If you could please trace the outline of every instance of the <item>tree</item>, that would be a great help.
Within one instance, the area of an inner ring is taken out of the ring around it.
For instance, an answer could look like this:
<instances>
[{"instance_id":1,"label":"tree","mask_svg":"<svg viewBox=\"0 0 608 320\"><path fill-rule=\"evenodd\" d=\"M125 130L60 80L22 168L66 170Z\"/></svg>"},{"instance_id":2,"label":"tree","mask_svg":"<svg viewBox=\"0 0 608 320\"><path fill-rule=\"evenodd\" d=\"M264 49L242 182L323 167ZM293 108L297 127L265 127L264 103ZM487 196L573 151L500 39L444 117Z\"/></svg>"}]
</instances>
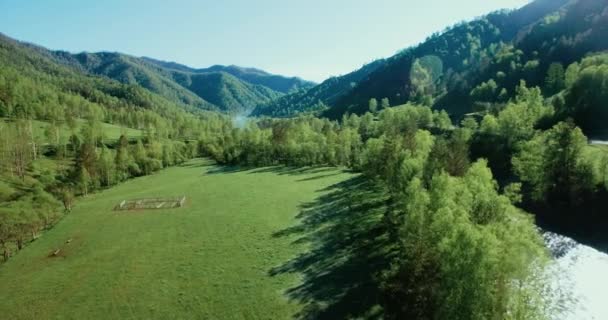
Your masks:
<instances>
[{"instance_id":1,"label":"tree","mask_svg":"<svg viewBox=\"0 0 608 320\"><path fill-rule=\"evenodd\" d=\"M129 155L128 141L125 135L123 133L119 139L117 146L115 158L114 160L117 173L117 176L120 181L124 180L128 178L129 172L129 168L132 161Z\"/></svg>"},{"instance_id":2,"label":"tree","mask_svg":"<svg viewBox=\"0 0 608 320\"><path fill-rule=\"evenodd\" d=\"M133 153L133 157L135 162L138 166L139 168L143 170L143 174L147 175L151 172L148 167L148 158L146 150L141 140L138 140Z\"/></svg>"},{"instance_id":3,"label":"tree","mask_svg":"<svg viewBox=\"0 0 608 320\"><path fill-rule=\"evenodd\" d=\"M378 103L376 99L375 98L371 98L369 101L368 106L369 111L374 114L378 111Z\"/></svg>"},{"instance_id":4,"label":"tree","mask_svg":"<svg viewBox=\"0 0 608 320\"><path fill-rule=\"evenodd\" d=\"M23 180L25 179L26 171L34 159L33 150L30 146L31 140L29 132L29 128L27 122L21 120L17 120L13 124L6 127L5 131L6 137L4 149L5 156L9 161L10 172Z\"/></svg>"},{"instance_id":5,"label":"tree","mask_svg":"<svg viewBox=\"0 0 608 320\"><path fill-rule=\"evenodd\" d=\"M506 140L508 148L515 149L518 143L532 138L535 132L535 127L540 120L546 117L553 115L553 109L549 106L545 106L543 97L539 88L526 88L526 82L522 81L517 88L517 94L514 101L510 102L498 115L497 119L499 135ZM482 130L485 124L482 121Z\"/></svg>"},{"instance_id":6,"label":"tree","mask_svg":"<svg viewBox=\"0 0 608 320\"><path fill-rule=\"evenodd\" d=\"M548 95L552 95L559 92L565 88L565 73L563 65L560 63L552 63L549 67L545 81L545 88Z\"/></svg>"},{"instance_id":7,"label":"tree","mask_svg":"<svg viewBox=\"0 0 608 320\"><path fill-rule=\"evenodd\" d=\"M380 106L380 110L384 110L390 107L390 103L388 97L387 99L386 97L382 99L381 102Z\"/></svg>"},{"instance_id":8,"label":"tree","mask_svg":"<svg viewBox=\"0 0 608 320\"><path fill-rule=\"evenodd\" d=\"M74 202L75 199L74 194L71 188L66 186L61 189L61 200L63 205L66 212L71 212Z\"/></svg>"},{"instance_id":9,"label":"tree","mask_svg":"<svg viewBox=\"0 0 608 320\"><path fill-rule=\"evenodd\" d=\"M497 186L485 161L478 161L471 166L463 177L452 177L443 172L434 175L427 187L420 179L414 178L405 188L401 198L402 208L401 214L394 214L393 219L398 230L397 255L390 270L384 275L383 282L387 300L386 310L394 319L475 319L508 318L515 313L526 320L543 317L541 294L544 288L542 282L532 285L532 279L536 279L536 269L542 270L546 255L541 239L532 222L521 214L511 203L507 197L498 193Z\"/></svg>"},{"instance_id":10,"label":"tree","mask_svg":"<svg viewBox=\"0 0 608 320\"><path fill-rule=\"evenodd\" d=\"M15 214L11 211L5 208L0 208L0 248L2 248L4 261L7 261L11 254L11 246L10 244L16 237L17 230L15 218Z\"/></svg>"},{"instance_id":11,"label":"tree","mask_svg":"<svg viewBox=\"0 0 608 320\"><path fill-rule=\"evenodd\" d=\"M448 114L445 110L441 110L440 112L434 112L433 117L434 126L439 129L442 130L448 130L452 129L453 125L451 120Z\"/></svg>"},{"instance_id":12,"label":"tree","mask_svg":"<svg viewBox=\"0 0 608 320\"><path fill-rule=\"evenodd\" d=\"M580 68L579 63L576 62L568 66L565 73L565 86L569 88L570 87L572 86L577 79L579 75Z\"/></svg>"},{"instance_id":13,"label":"tree","mask_svg":"<svg viewBox=\"0 0 608 320\"><path fill-rule=\"evenodd\" d=\"M605 125L608 120L608 110L605 103L608 99L608 61L604 64L584 66L580 71L577 78L568 89L565 100L564 109L558 111L563 118L572 117L577 125L578 125L588 134L595 134L600 133L605 129Z\"/></svg>"},{"instance_id":14,"label":"tree","mask_svg":"<svg viewBox=\"0 0 608 320\"><path fill-rule=\"evenodd\" d=\"M77 172L77 177L76 182L78 186L80 189L81 194L85 196L88 195L92 181L91 177L88 171L85 166L79 166Z\"/></svg>"},{"instance_id":15,"label":"tree","mask_svg":"<svg viewBox=\"0 0 608 320\"><path fill-rule=\"evenodd\" d=\"M110 186L114 184L114 178L116 174L115 171L116 169L114 160L115 160L111 152L107 147L103 146L101 153L99 157L97 167L100 173L101 183L104 186Z\"/></svg>"},{"instance_id":16,"label":"tree","mask_svg":"<svg viewBox=\"0 0 608 320\"><path fill-rule=\"evenodd\" d=\"M497 92L498 86L496 82L492 79L491 79L486 82L482 83L473 89L470 93L471 98L475 101L486 102L494 102L497 96Z\"/></svg>"},{"instance_id":17,"label":"tree","mask_svg":"<svg viewBox=\"0 0 608 320\"><path fill-rule=\"evenodd\" d=\"M538 135L530 141L524 144L523 148L513 159L513 164L515 171L522 181L529 185L532 190L531 196L534 201L553 203L563 203L567 206L577 205L584 199L584 195L590 193L594 188L594 180L592 166L584 156L583 151L587 144L587 140L580 129L571 122L560 122L546 132Z\"/></svg>"}]
</instances>

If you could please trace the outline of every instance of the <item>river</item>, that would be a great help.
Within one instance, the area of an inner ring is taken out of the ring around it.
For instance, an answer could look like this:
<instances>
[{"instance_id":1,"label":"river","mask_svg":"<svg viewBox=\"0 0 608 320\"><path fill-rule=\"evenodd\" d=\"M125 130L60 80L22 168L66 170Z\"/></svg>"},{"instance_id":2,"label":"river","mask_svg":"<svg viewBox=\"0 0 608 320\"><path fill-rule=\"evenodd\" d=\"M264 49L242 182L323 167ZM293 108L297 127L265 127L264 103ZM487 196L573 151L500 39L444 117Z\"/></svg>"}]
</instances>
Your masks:
<instances>
[{"instance_id":1,"label":"river","mask_svg":"<svg viewBox=\"0 0 608 320\"><path fill-rule=\"evenodd\" d=\"M552 267L551 275L554 287L567 296L569 301L561 303L565 310L553 318L557 320L585 320L589 319L604 320L608 319L608 254L599 251L563 236L545 231L544 238L555 259L555 263Z\"/></svg>"},{"instance_id":2,"label":"river","mask_svg":"<svg viewBox=\"0 0 608 320\"><path fill-rule=\"evenodd\" d=\"M608 145L608 141L604 140L597 140L591 139L590 141L589 139L589 144L594 145Z\"/></svg>"}]
</instances>

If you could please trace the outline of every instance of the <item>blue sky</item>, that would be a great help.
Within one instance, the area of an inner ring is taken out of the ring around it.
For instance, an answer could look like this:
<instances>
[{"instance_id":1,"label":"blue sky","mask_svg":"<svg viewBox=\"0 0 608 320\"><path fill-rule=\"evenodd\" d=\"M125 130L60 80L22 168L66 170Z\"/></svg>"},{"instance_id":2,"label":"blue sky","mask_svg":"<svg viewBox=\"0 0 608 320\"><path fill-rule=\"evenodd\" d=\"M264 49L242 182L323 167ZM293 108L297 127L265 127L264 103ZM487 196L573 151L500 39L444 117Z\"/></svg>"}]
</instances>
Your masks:
<instances>
[{"instance_id":1,"label":"blue sky","mask_svg":"<svg viewBox=\"0 0 608 320\"><path fill-rule=\"evenodd\" d=\"M0 0L0 32L21 40L36 43L52 49L60 49L72 52L91 51L114 51L178 62L194 67L206 67L216 64L232 64L263 69L274 73L300 77L319 82L330 76L345 74L375 59L391 56L399 50L418 43L431 34L457 22L470 19L500 8L516 8L526 4L529 0L417 0L315 0L301 1L279 0L171 0L103 0L97 1L75 0Z\"/></svg>"}]
</instances>

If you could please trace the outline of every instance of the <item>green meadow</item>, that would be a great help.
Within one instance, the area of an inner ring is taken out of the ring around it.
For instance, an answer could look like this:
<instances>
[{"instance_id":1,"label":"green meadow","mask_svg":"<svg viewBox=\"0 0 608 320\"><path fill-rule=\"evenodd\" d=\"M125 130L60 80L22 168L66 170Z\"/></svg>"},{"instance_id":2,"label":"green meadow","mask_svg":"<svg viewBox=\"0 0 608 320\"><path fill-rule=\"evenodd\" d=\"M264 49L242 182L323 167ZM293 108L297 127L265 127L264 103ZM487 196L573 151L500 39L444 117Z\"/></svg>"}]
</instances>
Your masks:
<instances>
[{"instance_id":1,"label":"green meadow","mask_svg":"<svg viewBox=\"0 0 608 320\"><path fill-rule=\"evenodd\" d=\"M301 272L282 272L311 248L300 220L303 209L321 205L318 199L326 196L343 181L355 179L353 175L336 169L322 168L293 169L276 167L248 170L216 166L205 160L194 160L182 166L170 168L153 175L130 180L116 187L79 199L73 211L54 227L0 267L0 318L9 319L286 319L302 313L305 299L294 298L289 291L303 285L304 278ZM187 196L186 206L178 209L127 211L114 211L113 207L125 199L178 196Z\"/></svg>"}]
</instances>

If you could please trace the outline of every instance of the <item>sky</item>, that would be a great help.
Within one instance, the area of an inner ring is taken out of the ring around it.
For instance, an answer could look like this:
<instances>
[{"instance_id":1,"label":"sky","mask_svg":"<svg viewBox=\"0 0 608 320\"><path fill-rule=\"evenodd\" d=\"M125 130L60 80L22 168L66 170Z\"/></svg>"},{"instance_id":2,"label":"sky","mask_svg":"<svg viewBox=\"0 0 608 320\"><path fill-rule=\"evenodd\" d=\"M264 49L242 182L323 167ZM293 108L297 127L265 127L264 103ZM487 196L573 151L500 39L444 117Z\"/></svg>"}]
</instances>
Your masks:
<instances>
[{"instance_id":1,"label":"sky","mask_svg":"<svg viewBox=\"0 0 608 320\"><path fill-rule=\"evenodd\" d=\"M0 32L17 39L41 45L50 49L80 52L112 51L176 62L197 68L202 68L218 64L260 68L273 73L320 82L328 77L346 74L376 59L389 57L404 48L417 44L430 35L458 22L471 19L501 8L516 8L525 5L529 0L325 0L170 0L96 0L0 0Z\"/></svg>"}]
</instances>

